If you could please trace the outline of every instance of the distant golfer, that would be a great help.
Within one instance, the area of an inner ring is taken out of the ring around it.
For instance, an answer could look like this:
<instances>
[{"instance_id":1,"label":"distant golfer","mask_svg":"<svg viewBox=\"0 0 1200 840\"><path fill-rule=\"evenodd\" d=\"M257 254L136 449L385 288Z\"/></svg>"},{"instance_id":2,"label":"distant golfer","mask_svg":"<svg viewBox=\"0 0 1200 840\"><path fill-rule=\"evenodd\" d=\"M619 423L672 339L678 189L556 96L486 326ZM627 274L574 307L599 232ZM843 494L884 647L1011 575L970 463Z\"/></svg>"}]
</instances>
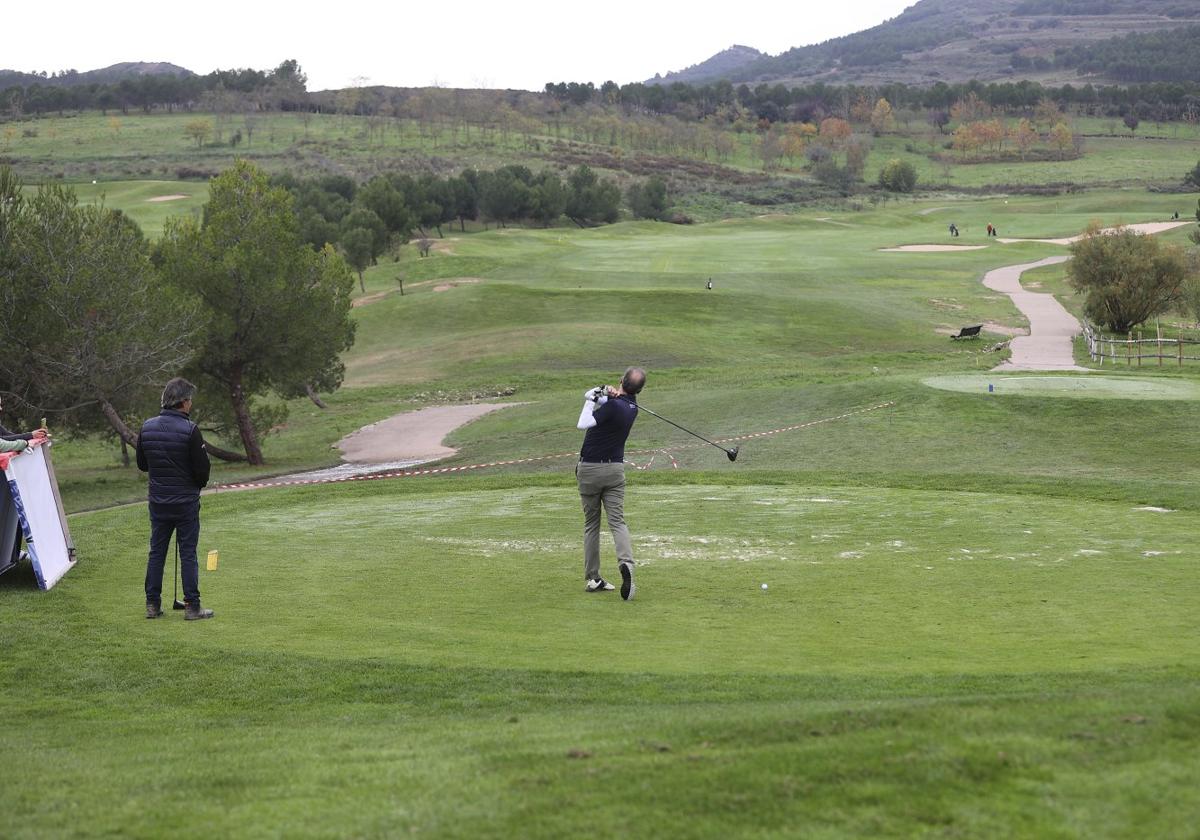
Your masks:
<instances>
[{"instance_id":1,"label":"distant golfer","mask_svg":"<svg viewBox=\"0 0 1200 840\"><path fill-rule=\"evenodd\" d=\"M189 418L196 389L187 379L175 378L167 383L162 394L160 414L143 423L136 447L136 457L139 470L149 473L148 503L151 528L149 555L145 580L146 618L151 619L161 616L161 588L167 550L173 531L177 540L185 600L185 620L213 618L213 611L201 607L198 579L197 547L200 530L200 490L209 482L210 464L201 431Z\"/></svg>"},{"instance_id":2,"label":"distant golfer","mask_svg":"<svg viewBox=\"0 0 1200 840\"><path fill-rule=\"evenodd\" d=\"M712 280L710 277L707 282L706 287L709 291L713 289L713 285Z\"/></svg>"},{"instance_id":3,"label":"distant golfer","mask_svg":"<svg viewBox=\"0 0 1200 840\"><path fill-rule=\"evenodd\" d=\"M624 600L633 600L636 591L630 535L624 519L623 508L625 486L624 461L624 446L637 415L636 396L645 384L645 371L637 367L630 367L625 371L619 387L603 386L587 390L577 427L586 431L576 472L584 515L584 564L586 592L605 592L615 588L600 576L600 514L603 505L614 541L619 570L622 578L621 595Z\"/></svg>"}]
</instances>

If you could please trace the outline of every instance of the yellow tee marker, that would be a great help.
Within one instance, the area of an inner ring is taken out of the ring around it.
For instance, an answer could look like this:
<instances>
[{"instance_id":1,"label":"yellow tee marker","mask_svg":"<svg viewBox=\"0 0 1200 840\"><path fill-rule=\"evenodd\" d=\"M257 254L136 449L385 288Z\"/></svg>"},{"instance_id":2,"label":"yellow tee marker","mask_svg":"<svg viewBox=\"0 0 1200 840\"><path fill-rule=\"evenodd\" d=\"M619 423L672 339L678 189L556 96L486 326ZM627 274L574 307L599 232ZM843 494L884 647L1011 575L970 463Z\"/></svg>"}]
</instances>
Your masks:
<instances>
[{"instance_id":1,"label":"yellow tee marker","mask_svg":"<svg viewBox=\"0 0 1200 840\"><path fill-rule=\"evenodd\" d=\"M210 550L207 555L206 571L214 571L218 569L219 554L219 550Z\"/></svg>"}]
</instances>

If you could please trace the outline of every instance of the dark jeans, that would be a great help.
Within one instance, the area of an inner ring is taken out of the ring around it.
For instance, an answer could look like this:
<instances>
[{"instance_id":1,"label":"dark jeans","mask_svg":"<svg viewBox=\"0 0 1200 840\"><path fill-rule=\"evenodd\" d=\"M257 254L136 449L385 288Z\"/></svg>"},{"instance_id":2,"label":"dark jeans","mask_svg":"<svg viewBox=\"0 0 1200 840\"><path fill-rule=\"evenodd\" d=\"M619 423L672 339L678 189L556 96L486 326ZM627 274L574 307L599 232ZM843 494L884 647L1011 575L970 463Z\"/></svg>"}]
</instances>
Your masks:
<instances>
[{"instance_id":1,"label":"dark jeans","mask_svg":"<svg viewBox=\"0 0 1200 840\"><path fill-rule=\"evenodd\" d=\"M175 504L161 504L149 503L149 512L151 527L149 554L145 582L146 603L161 604L162 579L171 535L175 533L179 553L184 595L186 601L199 603L197 547L200 531L199 504L199 500L193 503Z\"/></svg>"}]
</instances>

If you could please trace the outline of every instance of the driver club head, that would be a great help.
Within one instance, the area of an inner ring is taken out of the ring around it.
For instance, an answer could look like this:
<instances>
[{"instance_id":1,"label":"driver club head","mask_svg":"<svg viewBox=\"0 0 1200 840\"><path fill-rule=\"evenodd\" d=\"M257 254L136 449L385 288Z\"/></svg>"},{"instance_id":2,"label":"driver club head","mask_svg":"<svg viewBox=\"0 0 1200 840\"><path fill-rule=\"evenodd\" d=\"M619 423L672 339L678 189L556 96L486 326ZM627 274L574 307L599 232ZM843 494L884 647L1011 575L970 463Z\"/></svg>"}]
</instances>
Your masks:
<instances>
[{"instance_id":1,"label":"driver club head","mask_svg":"<svg viewBox=\"0 0 1200 840\"><path fill-rule=\"evenodd\" d=\"M739 451L739 447L736 446L726 450L726 454L731 462L736 461Z\"/></svg>"},{"instance_id":2,"label":"driver club head","mask_svg":"<svg viewBox=\"0 0 1200 840\"><path fill-rule=\"evenodd\" d=\"M177 599L173 600L172 610L185 610L185 603Z\"/></svg>"}]
</instances>

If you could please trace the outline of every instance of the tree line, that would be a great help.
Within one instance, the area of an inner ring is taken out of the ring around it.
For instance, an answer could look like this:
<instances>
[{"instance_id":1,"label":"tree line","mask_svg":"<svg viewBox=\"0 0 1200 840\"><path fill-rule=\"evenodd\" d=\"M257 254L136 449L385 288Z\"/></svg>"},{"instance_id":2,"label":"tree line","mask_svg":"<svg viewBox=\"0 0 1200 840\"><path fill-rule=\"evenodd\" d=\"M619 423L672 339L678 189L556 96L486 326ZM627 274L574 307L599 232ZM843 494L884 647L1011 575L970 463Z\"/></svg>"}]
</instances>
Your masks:
<instances>
[{"instance_id":1,"label":"tree line","mask_svg":"<svg viewBox=\"0 0 1200 840\"><path fill-rule=\"evenodd\" d=\"M158 390L171 376L186 375L207 394L199 420L207 432L240 440L241 452L226 451L210 442L209 451L223 459L263 463L261 437L286 419L288 398L331 392L340 386L345 371L340 356L353 345L355 325L349 314L355 276L392 245L440 232L444 224L484 218L501 225L520 220L549 226L563 216L582 226L617 221L622 194L615 183L580 165L566 176L514 166L446 178L385 174L360 185L341 175L302 180L285 174L271 178L249 162L241 161L211 181L210 198L200 218L170 217L161 240L151 243L123 212L100 205L81 205L69 187L51 182L28 194L10 168L0 168L0 388L6 407L27 423L46 416L61 430L110 433L132 447L140 420L154 412ZM636 217L656 218L666 214L666 183L655 177L631 186L626 196Z\"/></svg>"},{"instance_id":2,"label":"tree line","mask_svg":"<svg viewBox=\"0 0 1200 840\"><path fill-rule=\"evenodd\" d=\"M845 116L852 104L861 99L886 98L894 108L912 110L946 110L972 94L995 110L1014 115L1033 108L1046 99L1082 115L1123 117L1132 110L1144 118L1158 116L1164 120L1194 119L1200 112L1200 71L1189 80L1126 85L1065 84L1060 87L1046 86L1034 81L948 83L940 81L926 87L899 83L866 86L817 83L789 86L781 83L735 84L726 80L703 84L674 83L669 85L632 83L621 86L609 81L598 87L591 83L565 82L546 83L545 94L569 107L596 104L620 106L628 111L672 115L686 121L704 120L735 121L740 110L767 121L811 122L825 115Z\"/></svg>"},{"instance_id":3,"label":"tree line","mask_svg":"<svg viewBox=\"0 0 1200 840\"><path fill-rule=\"evenodd\" d=\"M79 83L77 71L68 70L52 75L22 74L0 79L0 113L13 117L91 110L128 112L134 110L150 113L157 110L211 110L223 100L236 99L241 107L259 110L300 110L308 107L307 78L297 61L289 58L272 70L241 69L215 70L205 75L159 73L128 77L116 82Z\"/></svg>"},{"instance_id":4,"label":"tree line","mask_svg":"<svg viewBox=\"0 0 1200 840\"><path fill-rule=\"evenodd\" d=\"M74 70L35 80L0 82L0 115L15 118L85 110L247 112L290 111L356 114L369 117L399 115L426 122L457 114L468 123L493 124L505 110L552 118L557 107L614 106L628 113L673 116L685 122L708 121L732 123L745 113L755 120L813 122L827 115L845 116L850 104L861 98L885 98L898 110L946 110L972 93L996 110L1013 115L1048 99L1084 115L1122 117L1133 111L1143 119L1182 120L1200 115L1200 71L1196 64L1196 26L1164 32L1119 38L1100 46L1063 51L1055 61L1084 69L1089 54L1107 67L1129 62L1129 50L1141 51L1148 61L1173 64L1169 80L1119 85L1081 85L1045 86L1035 81L936 83L927 87L900 83L866 86L816 83L797 85L719 81L702 84L674 84L549 82L540 94L517 91L453 91L440 89L354 88L331 92L307 93L307 78L296 60L288 59L272 70L217 70L204 76L148 75L106 84L74 84Z\"/></svg>"},{"instance_id":5,"label":"tree line","mask_svg":"<svg viewBox=\"0 0 1200 840\"><path fill-rule=\"evenodd\" d=\"M666 219L668 204L666 184L659 176L631 185L624 196L615 181L600 177L587 165L579 165L564 178L550 168L537 173L522 165L510 165L487 171L468 169L456 176L381 174L360 185L347 176L336 175L302 178L289 174L274 175L272 183L290 192L302 240L317 249L329 244L337 246L358 276L364 292L363 272L382 255L418 237L443 236L443 226L457 223L462 231L469 220L504 226L518 221L549 227L564 218L581 227L616 222L623 197L635 218Z\"/></svg>"},{"instance_id":6,"label":"tree line","mask_svg":"<svg viewBox=\"0 0 1200 840\"><path fill-rule=\"evenodd\" d=\"M202 218L172 217L160 242L149 243L135 223L118 210L96 205L80 205L69 187L47 183L28 196L9 168L0 168L0 387L6 407L28 422L47 416L58 429L116 434L125 445L135 445L138 420L157 411L157 393L167 379L182 374L196 382L205 396L199 422L207 432L239 438L243 452L234 453L209 444L216 457L262 464L261 436L286 418L284 398L337 389L345 372L339 356L354 342L354 322L349 318L353 276L343 257L330 245L317 250L303 241L290 194L249 163L241 162L214 179Z\"/></svg>"},{"instance_id":7,"label":"tree line","mask_svg":"<svg viewBox=\"0 0 1200 840\"><path fill-rule=\"evenodd\" d=\"M1100 73L1128 82L1166 81L1175 82L1186 82L1200 77L1200 26L1191 26L1157 32L1133 33L1096 44L1057 49L1054 63L1060 67L1076 68L1080 73Z\"/></svg>"}]
</instances>

